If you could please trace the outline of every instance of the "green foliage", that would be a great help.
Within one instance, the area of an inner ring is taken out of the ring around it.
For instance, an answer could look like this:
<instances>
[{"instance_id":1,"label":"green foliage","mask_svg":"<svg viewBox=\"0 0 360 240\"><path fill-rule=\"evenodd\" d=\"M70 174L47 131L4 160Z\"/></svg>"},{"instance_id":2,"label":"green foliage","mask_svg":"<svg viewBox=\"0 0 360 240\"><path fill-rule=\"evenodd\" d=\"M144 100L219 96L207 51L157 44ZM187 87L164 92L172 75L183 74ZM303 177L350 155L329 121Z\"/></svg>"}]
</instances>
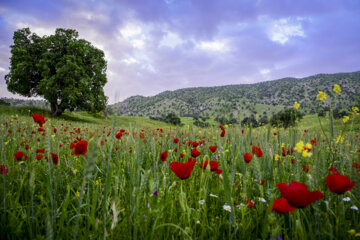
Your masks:
<instances>
[{"instance_id":1,"label":"green foliage","mask_svg":"<svg viewBox=\"0 0 360 240\"><path fill-rule=\"evenodd\" d=\"M344 117L345 116L349 116L350 114L351 113L347 110L345 109L341 109L337 108L333 111L333 116L335 119L339 119Z\"/></svg>"},{"instance_id":2,"label":"green foliage","mask_svg":"<svg viewBox=\"0 0 360 240\"><path fill-rule=\"evenodd\" d=\"M301 120L303 118L303 114L300 112L292 108L288 109L286 109L279 112L275 114L271 117L270 122L271 126L289 128L287 127L295 126L297 121Z\"/></svg>"},{"instance_id":3,"label":"green foliage","mask_svg":"<svg viewBox=\"0 0 360 240\"><path fill-rule=\"evenodd\" d=\"M180 119L176 114L172 112L173 113L169 113L163 120L164 122L169 123L175 125L179 125L181 124L181 120Z\"/></svg>"},{"instance_id":4,"label":"green foliage","mask_svg":"<svg viewBox=\"0 0 360 240\"><path fill-rule=\"evenodd\" d=\"M241 125L243 126L247 126L255 128L259 126L259 124L254 115L249 116L251 117L246 117L241 121Z\"/></svg>"},{"instance_id":5,"label":"green foliage","mask_svg":"<svg viewBox=\"0 0 360 240\"><path fill-rule=\"evenodd\" d=\"M134 96L129 98L121 102L109 106L113 111L122 115L135 116L143 115L144 116L160 117L164 112L173 112L182 117L204 116L206 115L213 119L217 116L223 116L233 114L235 119L243 118L262 113L265 111L269 117L277 112L293 105L295 101L301 104L301 110L306 114L317 112L313 101L316 97L318 91L324 91L331 97L332 89L334 84L339 84L342 90L342 94L336 98L340 101L342 108L350 109L359 100L360 92L360 72L353 72L351 73L325 74L320 74L300 79L294 78L287 78L253 84L231 85L227 86L191 88L181 89L174 91L166 91L152 97ZM329 100L324 105L329 105Z\"/></svg>"},{"instance_id":6,"label":"green foliage","mask_svg":"<svg viewBox=\"0 0 360 240\"><path fill-rule=\"evenodd\" d=\"M71 29L56 29L55 35L40 37L33 33L31 34L29 27L15 31L13 38L14 43L11 47L10 72L5 77L8 88L10 92L29 97L34 96L41 96L49 102L51 107L51 111L53 115L61 115L65 109L74 110L82 110L94 112L104 110L107 99L104 94L103 88L107 81L106 76L106 64L103 51L99 50L83 39L78 39L78 32Z\"/></svg>"}]
</instances>

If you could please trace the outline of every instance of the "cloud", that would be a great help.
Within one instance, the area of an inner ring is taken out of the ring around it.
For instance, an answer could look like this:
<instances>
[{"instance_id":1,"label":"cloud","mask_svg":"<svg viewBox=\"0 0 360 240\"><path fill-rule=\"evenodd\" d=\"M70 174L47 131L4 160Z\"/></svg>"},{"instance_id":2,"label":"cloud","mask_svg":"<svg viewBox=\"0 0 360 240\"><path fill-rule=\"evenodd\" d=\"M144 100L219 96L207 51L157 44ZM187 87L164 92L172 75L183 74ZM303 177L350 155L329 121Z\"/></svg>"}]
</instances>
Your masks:
<instances>
[{"instance_id":1,"label":"cloud","mask_svg":"<svg viewBox=\"0 0 360 240\"><path fill-rule=\"evenodd\" d=\"M360 2L351 0L311 1L295 1L281 0L273 2L262 0L236 1L228 0L218 1L172 0L160 1L124 0L120 1L110 0L77 1L61 0L52 2L37 0L31 1L5 0L0 2L0 88L0 97L12 95L5 90L4 77L9 67L10 47L13 33L17 28L29 26L32 32L42 35L53 34L56 28L74 28L79 32L79 36L104 51L107 62L107 74L108 82L105 86L105 92L111 103L136 95L153 95L166 90L174 90L179 88L231 84L251 83L291 76L302 77L322 72L329 73L359 70L360 54Z\"/></svg>"}]
</instances>

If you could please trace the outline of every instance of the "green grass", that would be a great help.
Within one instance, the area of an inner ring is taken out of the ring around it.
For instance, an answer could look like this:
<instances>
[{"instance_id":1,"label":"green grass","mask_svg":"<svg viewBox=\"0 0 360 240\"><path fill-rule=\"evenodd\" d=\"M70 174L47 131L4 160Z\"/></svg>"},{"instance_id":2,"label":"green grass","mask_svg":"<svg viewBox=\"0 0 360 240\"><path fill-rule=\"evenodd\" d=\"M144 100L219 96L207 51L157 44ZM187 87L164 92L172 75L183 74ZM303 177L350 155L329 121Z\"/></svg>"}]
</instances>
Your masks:
<instances>
[{"instance_id":1,"label":"green grass","mask_svg":"<svg viewBox=\"0 0 360 240\"><path fill-rule=\"evenodd\" d=\"M176 127L163 123L142 118L112 116L108 119L86 113L65 113L61 118L53 118L41 110L0 107L0 150L1 162L9 172L0 176L0 239L99 239L103 238L114 239L268 239L280 236L284 239L356 239L348 230L360 231L360 212L350 208L354 205L360 207L360 184L356 184L352 190L340 195L330 192L325 181L330 165L338 168L339 172L358 182L359 174L352 165L354 161L360 163L360 142L357 129L359 117L344 124L340 120L335 122L334 138L322 141L325 137L319 129L317 116L306 116L296 128L280 129L265 127L254 129L227 126L225 138L220 137L220 129L216 126L202 129L192 126ZM273 201L281 196L277 183L295 181L307 184L312 191L319 190L324 194L324 198L288 214L280 214L271 211ZM181 180L170 170L169 163L176 161L186 162L191 155L191 147L182 143L190 140L198 142L205 140L205 144L196 148L201 152L189 178ZM282 145L288 150L301 140L306 143L315 138L319 141L311 150L312 156L304 157L298 152L282 157ZM83 156L72 155L73 149L69 149L71 143L80 138L89 142L87 154ZM48 120L44 126L46 133L40 132L30 116L31 113L45 113ZM258 144L262 148L264 155L258 158L254 156L250 163L246 164L243 157L245 152L251 152L251 147ZM199 167L200 162L205 160L218 160L222 175ZM30 158L26 161L16 161L13 156L16 151L23 151ZM44 156L51 160L35 160L37 148L45 148ZM336 136L340 136L343 126L347 126L342 142L336 143ZM159 154L168 150L168 159L163 163L159 158ZM59 163L54 166L50 152L59 155ZM323 121L325 133L329 135L329 124L325 117ZM126 131L120 140L114 138L121 128ZM208 146L218 146L218 152L212 153ZM251 208L247 207L247 200L252 200L255 205ZM231 205L231 213L225 210L223 205ZM276 154L281 156L281 161L275 161ZM309 172L303 171L303 166L309 166ZM349 202L342 201L345 196L351 198ZM177 144L173 142L174 137L181 139ZM180 153L186 153L183 159L179 158ZM259 184L260 179L266 180L263 185ZM310 129L306 135L303 129ZM297 161L292 165L291 158ZM57 133L52 132L55 126ZM155 188L158 194L153 194Z\"/></svg>"}]
</instances>

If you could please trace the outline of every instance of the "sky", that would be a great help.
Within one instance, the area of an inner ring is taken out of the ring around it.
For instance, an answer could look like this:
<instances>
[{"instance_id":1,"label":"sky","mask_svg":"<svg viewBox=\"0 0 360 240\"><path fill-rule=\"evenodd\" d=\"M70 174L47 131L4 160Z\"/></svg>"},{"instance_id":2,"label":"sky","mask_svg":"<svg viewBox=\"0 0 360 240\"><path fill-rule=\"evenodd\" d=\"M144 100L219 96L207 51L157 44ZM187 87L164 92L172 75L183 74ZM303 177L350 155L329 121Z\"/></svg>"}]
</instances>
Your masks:
<instances>
[{"instance_id":1,"label":"sky","mask_svg":"<svg viewBox=\"0 0 360 240\"><path fill-rule=\"evenodd\" d=\"M248 84L288 77L304 77L320 73L352 72L360 70L360 0L303 0L299 1L287 0L120 0L56 0L52 1L40 0L25 1L15 0L0 0L0 97L20 97L7 92L4 76L9 72L10 58L10 47L14 31L20 28L29 27L31 31L40 36L54 34L56 28L71 28L79 31L79 38L89 41L96 47L104 51L107 62L107 83L104 88L111 104L135 95L152 96L164 91L193 87L216 86L234 84Z\"/></svg>"}]
</instances>

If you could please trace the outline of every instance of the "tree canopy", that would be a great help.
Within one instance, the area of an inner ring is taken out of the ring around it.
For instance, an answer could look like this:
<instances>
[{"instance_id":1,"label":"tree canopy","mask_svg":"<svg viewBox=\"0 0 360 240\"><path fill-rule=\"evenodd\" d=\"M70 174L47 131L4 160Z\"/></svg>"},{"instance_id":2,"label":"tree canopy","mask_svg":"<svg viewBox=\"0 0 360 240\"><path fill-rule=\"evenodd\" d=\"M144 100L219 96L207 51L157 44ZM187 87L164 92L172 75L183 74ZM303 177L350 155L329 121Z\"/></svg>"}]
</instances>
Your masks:
<instances>
[{"instance_id":1,"label":"tree canopy","mask_svg":"<svg viewBox=\"0 0 360 240\"><path fill-rule=\"evenodd\" d=\"M61 115L65 109L74 110L82 110L94 112L104 110L106 105L107 98L104 94L103 88L107 81L106 74L106 70L107 64L105 60L103 51L94 47L87 41L82 39L78 39L78 31L71 29L57 28L54 35L41 37L31 32L29 28L16 30L13 37L14 45L11 45L10 72L5 77L8 89L10 92L29 97L34 96L41 96L49 102L51 106L51 113L54 115Z\"/></svg>"}]
</instances>

